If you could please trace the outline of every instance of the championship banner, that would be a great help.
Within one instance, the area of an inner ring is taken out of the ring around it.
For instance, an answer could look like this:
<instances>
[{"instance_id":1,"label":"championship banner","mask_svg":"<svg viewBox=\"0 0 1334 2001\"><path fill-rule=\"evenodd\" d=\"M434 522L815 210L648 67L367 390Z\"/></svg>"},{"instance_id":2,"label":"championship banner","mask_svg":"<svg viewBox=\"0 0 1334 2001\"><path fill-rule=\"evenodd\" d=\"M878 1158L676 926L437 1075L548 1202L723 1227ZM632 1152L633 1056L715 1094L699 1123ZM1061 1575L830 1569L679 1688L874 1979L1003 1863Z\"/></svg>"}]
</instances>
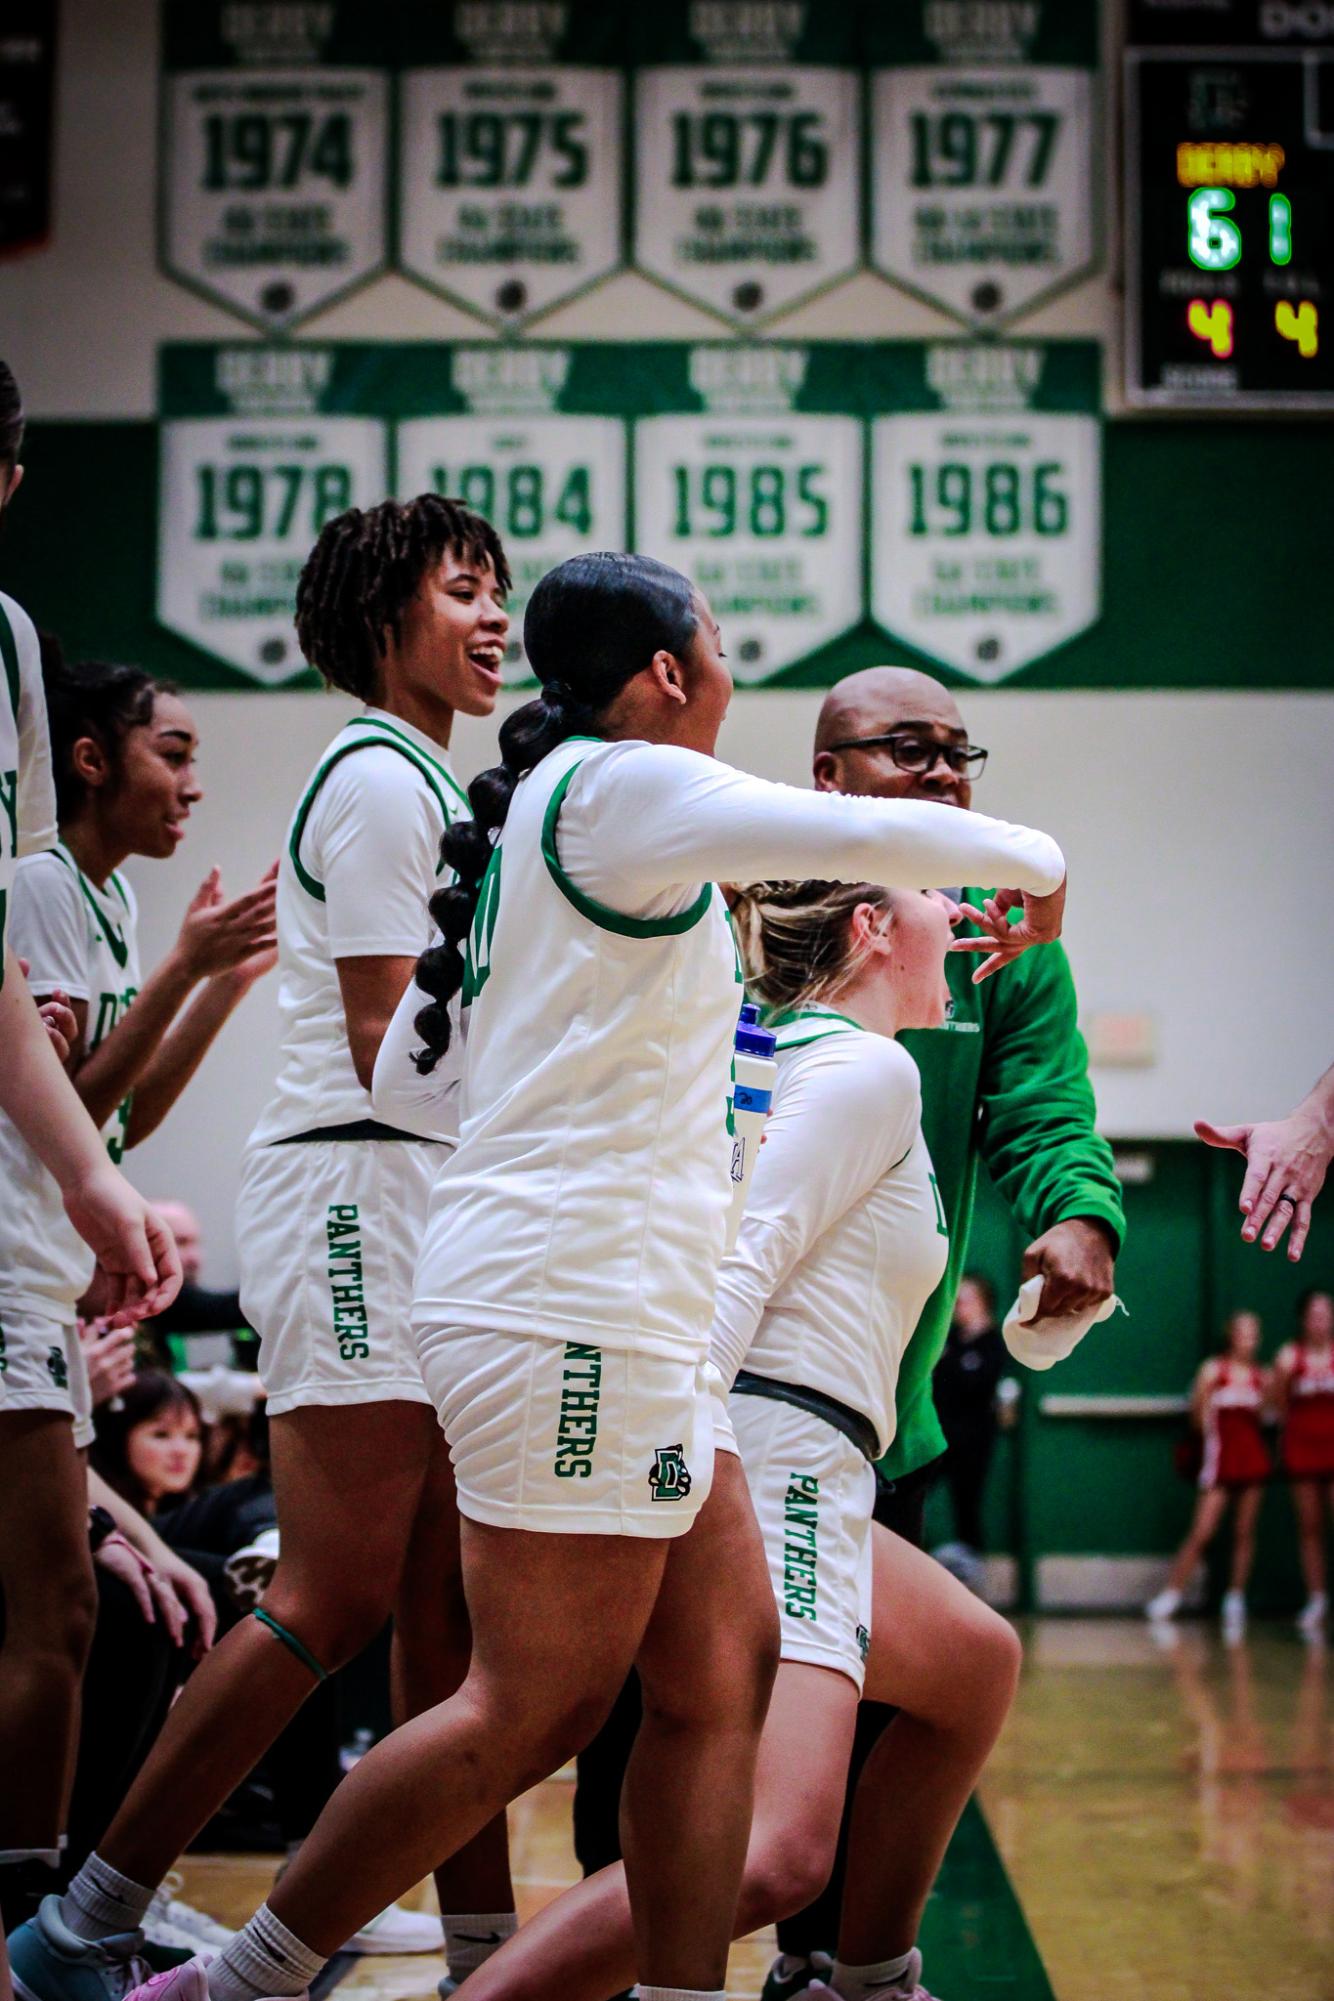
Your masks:
<instances>
[{"instance_id":1,"label":"championship banner","mask_svg":"<svg viewBox=\"0 0 1334 2001\"><path fill-rule=\"evenodd\" d=\"M173 346L161 351L159 372L160 444L157 615L162 626L265 686L279 686L306 671L293 628L296 585L304 562L324 522L351 506L370 506L388 490L387 426L367 410L361 388L365 351L352 346Z\"/></svg>"},{"instance_id":2,"label":"championship banner","mask_svg":"<svg viewBox=\"0 0 1334 2001\"><path fill-rule=\"evenodd\" d=\"M634 261L639 269L743 328L754 326L851 274L860 257L861 97L852 8L846 4L712 5L696 0L659 0L639 12L633 83Z\"/></svg>"},{"instance_id":3,"label":"championship banner","mask_svg":"<svg viewBox=\"0 0 1334 2001\"><path fill-rule=\"evenodd\" d=\"M164 0L160 176L160 259L168 273L267 331L285 331L386 267L389 79L381 57L386 11L369 0L324 0L312 6L237 6L226 0Z\"/></svg>"},{"instance_id":4,"label":"championship banner","mask_svg":"<svg viewBox=\"0 0 1334 2001\"><path fill-rule=\"evenodd\" d=\"M347 507L434 490L462 500L497 527L513 570L508 685L530 680L522 649L523 613L537 579L567 556L586 549L636 550L675 565L698 583L719 619L737 684L826 679L904 650L979 681L998 682L1061 646L1099 617L1101 480L1100 353L1091 342L711 342L179 345L161 351L158 621L199 649L263 685L281 685L304 671L291 625L299 569L325 519Z\"/></svg>"},{"instance_id":5,"label":"championship banner","mask_svg":"<svg viewBox=\"0 0 1334 2001\"><path fill-rule=\"evenodd\" d=\"M1099 354L1092 343L885 343L867 352L875 399L885 413L872 420L872 521L870 535L873 618L882 629L926 658L984 682L999 682L1075 637L1097 620L1101 598L1101 443Z\"/></svg>"},{"instance_id":6,"label":"championship banner","mask_svg":"<svg viewBox=\"0 0 1334 2001\"><path fill-rule=\"evenodd\" d=\"M398 263L406 274L510 331L611 274L623 262L625 81L615 19L592 9L563 6L490 6L457 0L430 10L414 8L403 17L399 88Z\"/></svg>"},{"instance_id":7,"label":"championship banner","mask_svg":"<svg viewBox=\"0 0 1334 2001\"><path fill-rule=\"evenodd\" d=\"M863 422L850 409L849 353L845 345L694 345L674 350L665 395L679 405L678 413L646 416L635 425L635 546L687 573L703 591L722 627L733 675L738 684L766 681L856 626L862 618Z\"/></svg>"},{"instance_id":8,"label":"championship banner","mask_svg":"<svg viewBox=\"0 0 1334 2001\"><path fill-rule=\"evenodd\" d=\"M403 350L394 374L394 397L424 413L401 415L397 428L397 491L401 498L432 490L460 500L492 522L504 543L514 583L508 603L512 627L503 677L510 686L531 680L522 645L523 615L533 588L543 574L572 554L591 549L622 551L628 548L627 489L628 429L621 414L606 414L599 347L492 344Z\"/></svg>"},{"instance_id":9,"label":"championship banner","mask_svg":"<svg viewBox=\"0 0 1334 2001\"><path fill-rule=\"evenodd\" d=\"M952 5L949 0L897 0L871 16L870 261L883 275L978 329L1000 328L1040 299L1077 281L1095 267L1097 231L1094 204L1095 95L1098 31L1096 0L1027 0L1025 5Z\"/></svg>"}]
</instances>

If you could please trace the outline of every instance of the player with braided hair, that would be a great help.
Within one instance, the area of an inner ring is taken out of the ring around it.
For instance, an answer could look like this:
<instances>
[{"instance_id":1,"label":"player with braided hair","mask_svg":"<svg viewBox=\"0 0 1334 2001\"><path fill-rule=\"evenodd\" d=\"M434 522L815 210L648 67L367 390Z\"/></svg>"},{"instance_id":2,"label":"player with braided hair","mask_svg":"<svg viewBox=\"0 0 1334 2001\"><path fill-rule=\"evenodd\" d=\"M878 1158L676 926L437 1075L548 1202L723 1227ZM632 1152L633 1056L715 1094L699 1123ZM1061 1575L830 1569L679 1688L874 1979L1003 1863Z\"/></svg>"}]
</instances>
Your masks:
<instances>
[{"instance_id":1,"label":"player with braided hair","mask_svg":"<svg viewBox=\"0 0 1334 2001\"><path fill-rule=\"evenodd\" d=\"M374 1091L375 1116L427 1133L453 1087L451 1005L460 994L466 1010L457 1149L440 1164L418 1266L413 1312L422 1372L451 1447L473 1644L467 1680L455 1696L373 1748L339 1788L273 1897L212 1966L173 1973L155 2001L245 2001L300 1992L349 1930L587 1741L635 1661L645 1688L645 1718L625 1786L626 1855L642 2001L719 2001L751 1819L754 1760L775 1663L777 1618L741 1468L725 1453L715 1480L708 1338L730 1189L726 1107L741 971L717 881L813 875L923 885L978 873L1026 887L1026 917L1011 933L1033 943L1059 929L1063 858L1046 836L947 808L833 797L760 782L718 763L713 751L732 689L715 618L684 576L643 556L592 554L569 559L539 583L528 605L524 641L543 692L503 725L501 764L472 784L478 833L449 833L444 853L462 880L436 904L447 944L427 955L381 1046Z\"/></svg>"},{"instance_id":2,"label":"player with braided hair","mask_svg":"<svg viewBox=\"0 0 1334 2001\"><path fill-rule=\"evenodd\" d=\"M282 1049L278 1080L247 1146L236 1218L245 1313L260 1335L280 1539L277 1568L261 1602L192 1678L109 1831L69 1888L57 1918L25 1941L25 1985L37 2001L85 1991L94 1972L110 1993L136 1983L125 1965L152 1894L183 1849L272 1742L318 1681L357 1653L394 1617L395 1697L401 1718L438 1703L463 1674L468 1651L451 1472L410 1329L412 1278L430 1188L444 1147L374 1118L369 1088L378 1045L429 935L427 901L438 881L441 834L468 806L448 764L454 715L488 716L497 700L508 633L505 553L489 524L449 499L429 495L342 514L323 527L297 587L297 630L305 655L328 683L365 703L321 755L295 807L280 863L277 895ZM457 1862L441 1906L474 1932L513 1928L503 1820ZM351 1930L356 1951L422 1950L441 1943L438 1925L379 1902Z\"/></svg>"}]
</instances>

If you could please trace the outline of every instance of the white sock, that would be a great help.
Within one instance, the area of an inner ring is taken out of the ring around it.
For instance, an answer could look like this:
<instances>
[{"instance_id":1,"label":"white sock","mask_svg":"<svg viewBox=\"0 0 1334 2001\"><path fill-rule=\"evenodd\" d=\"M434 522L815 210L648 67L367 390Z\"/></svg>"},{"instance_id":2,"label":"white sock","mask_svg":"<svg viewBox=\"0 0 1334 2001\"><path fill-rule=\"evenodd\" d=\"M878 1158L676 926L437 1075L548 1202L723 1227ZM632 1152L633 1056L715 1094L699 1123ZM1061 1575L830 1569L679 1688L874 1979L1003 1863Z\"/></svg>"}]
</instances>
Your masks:
<instances>
[{"instance_id":1,"label":"white sock","mask_svg":"<svg viewBox=\"0 0 1334 2001\"><path fill-rule=\"evenodd\" d=\"M145 1886L121 1874L93 1851L72 1880L61 1901L61 1915L64 1922L77 1936L91 1942L141 1927L157 1885Z\"/></svg>"},{"instance_id":2,"label":"white sock","mask_svg":"<svg viewBox=\"0 0 1334 2001\"><path fill-rule=\"evenodd\" d=\"M302 1994L326 1962L324 1956L311 1951L264 1905L208 1967L208 1984L211 2001L260 2001L260 1997L288 1997Z\"/></svg>"},{"instance_id":3,"label":"white sock","mask_svg":"<svg viewBox=\"0 0 1334 2001\"><path fill-rule=\"evenodd\" d=\"M909 1973L914 1954L911 1949L901 1956L870 1965L850 1966L836 1958L829 1981L843 2001L869 2001L886 1987L894 1985Z\"/></svg>"},{"instance_id":4,"label":"white sock","mask_svg":"<svg viewBox=\"0 0 1334 2001\"><path fill-rule=\"evenodd\" d=\"M726 2001L725 1989L700 1990L648 1985L641 1983L636 1990L638 2001Z\"/></svg>"},{"instance_id":5,"label":"white sock","mask_svg":"<svg viewBox=\"0 0 1334 2001\"><path fill-rule=\"evenodd\" d=\"M446 1962L449 1974L460 1981L490 1958L518 1929L517 1913L508 1911L488 1914L444 1914L442 1920L444 1929Z\"/></svg>"}]
</instances>

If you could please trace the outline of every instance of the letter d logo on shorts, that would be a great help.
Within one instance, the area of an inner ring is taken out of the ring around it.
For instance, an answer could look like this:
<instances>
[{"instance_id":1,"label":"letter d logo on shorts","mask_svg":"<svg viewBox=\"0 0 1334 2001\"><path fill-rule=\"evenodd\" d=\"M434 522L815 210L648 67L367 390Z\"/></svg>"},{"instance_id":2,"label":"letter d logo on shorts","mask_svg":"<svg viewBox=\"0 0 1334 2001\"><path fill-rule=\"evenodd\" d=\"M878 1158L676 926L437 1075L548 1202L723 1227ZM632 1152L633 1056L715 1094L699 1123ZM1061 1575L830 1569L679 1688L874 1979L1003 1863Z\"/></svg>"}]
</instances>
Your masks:
<instances>
[{"instance_id":1,"label":"letter d logo on shorts","mask_svg":"<svg viewBox=\"0 0 1334 2001\"><path fill-rule=\"evenodd\" d=\"M691 1491L692 1479L684 1459L682 1444L677 1444L664 1448L656 1448L654 1464L648 1475L652 1501L669 1501L686 1498Z\"/></svg>"}]
</instances>

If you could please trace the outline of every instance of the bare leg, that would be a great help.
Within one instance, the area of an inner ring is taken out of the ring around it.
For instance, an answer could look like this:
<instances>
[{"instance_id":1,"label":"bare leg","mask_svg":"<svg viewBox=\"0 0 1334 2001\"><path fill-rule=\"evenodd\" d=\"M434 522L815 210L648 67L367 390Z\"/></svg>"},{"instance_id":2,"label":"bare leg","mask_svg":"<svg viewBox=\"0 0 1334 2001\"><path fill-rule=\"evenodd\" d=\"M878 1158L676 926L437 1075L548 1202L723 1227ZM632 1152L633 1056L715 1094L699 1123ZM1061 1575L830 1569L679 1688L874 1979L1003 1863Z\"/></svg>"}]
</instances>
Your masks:
<instances>
[{"instance_id":1,"label":"bare leg","mask_svg":"<svg viewBox=\"0 0 1334 2001\"><path fill-rule=\"evenodd\" d=\"M1183 1593L1223 1519L1229 1497L1225 1489L1215 1488L1199 1494L1191 1526L1169 1572L1168 1587Z\"/></svg>"},{"instance_id":2,"label":"bare leg","mask_svg":"<svg viewBox=\"0 0 1334 2001\"><path fill-rule=\"evenodd\" d=\"M1264 1490L1258 1486L1243 1490L1238 1496L1233 1528L1233 1542L1230 1575L1230 1588L1235 1591L1245 1592L1254 1562L1257 1523Z\"/></svg>"},{"instance_id":3,"label":"bare leg","mask_svg":"<svg viewBox=\"0 0 1334 2001\"><path fill-rule=\"evenodd\" d=\"M1321 1485L1315 1480L1303 1479L1292 1482L1293 1502L1297 1517L1301 1568L1308 1595L1312 1596L1324 1592L1326 1585L1324 1545L1325 1515Z\"/></svg>"},{"instance_id":4,"label":"bare leg","mask_svg":"<svg viewBox=\"0 0 1334 2001\"><path fill-rule=\"evenodd\" d=\"M665 1986L722 1988L751 1825L755 1764L778 1656L777 1618L761 1540L740 1459L722 1451L716 1461L713 1488L690 1532L675 1544L637 1661L645 1711L624 1781L621 1815L622 1842L641 1978Z\"/></svg>"},{"instance_id":5,"label":"bare leg","mask_svg":"<svg viewBox=\"0 0 1334 2001\"><path fill-rule=\"evenodd\" d=\"M310 1950L328 1956L387 1903L471 1840L514 1796L549 1773L587 1741L612 1703L639 1646L660 1587L669 1543L627 1537L577 1536L499 1529L465 1519L461 1534L464 1579L474 1636L467 1679L452 1698L395 1731L366 1755L338 1789L270 1900L274 1913Z\"/></svg>"},{"instance_id":6,"label":"bare leg","mask_svg":"<svg viewBox=\"0 0 1334 2001\"><path fill-rule=\"evenodd\" d=\"M391 1691L396 1725L437 1706L460 1687L467 1673L471 1651L471 1631L462 1581L458 1510L453 1475L443 1434L438 1435L404 1563L391 1655ZM503 1812L434 1873L442 1913L501 1913L515 1909L509 1865L507 1818Z\"/></svg>"},{"instance_id":7,"label":"bare leg","mask_svg":"<svg viewBox=\"0 0 1334 2001\"><path fill-rule=\"evenodd\" d=\"M97 1600L88 1543L87 1476L74 1442L71 1418L56 1411L20 1410L0 1415L0 1587L3 1591L5 1629L0 1668L0 1849L54 1849L66 1823L78 1736L80 1685L96 1618Z\"/></svg>"},{"instance_id":8,"label":"bare leg","mask_svg":"<svg viewBox=\"0 0 1334 2001\"><path fill-rule=\"evenodd\" d=\"M924 1554L876 1524L873 1529L874 1573L873 1639L865 1693L868 1699L897 1704L901 1711L878 1742L865 1766L854 1800L838 1955L848 1965L871 1964L903 1954L915 1943L925 1902L949 1841L1009 1709L1017 1683L1022 1650L1013 1629Z\"/></svg>"},{"instance_id":9,"label":"bare leg","mask_svg":"<svg viewBox=\"0 0 1334 2001\"><path fill-rule=\"evenodd\" d=\"M735 1937L800 1907L825 1884L832 1864L843 1807L846 1772L857 1705L855 1683L835 1670L787 1661L779 1666L757 1761L754 1818L740 1895L730 1929ZM624 1865L617 1863L576 1885L526 1923L517 1936L468 1979L471 2001L601 2001L636 1978L636 1951Z\"/></svg>"},{"instance_id":10,"label":"bare leg","mask_svg":"<svg viewBox=\"0 0 1334 2001\"><path fill-rule=\"evenodd\" d=\"M281 1535L280 1562L262 1606L329 1671L351 1658L382 1628L398 1596L400 1574L439 1430L434 1413L427 1405L388 1402L331 1408L302 1408L271 1420L274 1484ZM270 1745L316 1685L310 1669L259 1620L242 1620L193 1674L98 1851L108 1863L137 1883L155 1887L190 1841Z\"/></svg>"}]
</instances>

